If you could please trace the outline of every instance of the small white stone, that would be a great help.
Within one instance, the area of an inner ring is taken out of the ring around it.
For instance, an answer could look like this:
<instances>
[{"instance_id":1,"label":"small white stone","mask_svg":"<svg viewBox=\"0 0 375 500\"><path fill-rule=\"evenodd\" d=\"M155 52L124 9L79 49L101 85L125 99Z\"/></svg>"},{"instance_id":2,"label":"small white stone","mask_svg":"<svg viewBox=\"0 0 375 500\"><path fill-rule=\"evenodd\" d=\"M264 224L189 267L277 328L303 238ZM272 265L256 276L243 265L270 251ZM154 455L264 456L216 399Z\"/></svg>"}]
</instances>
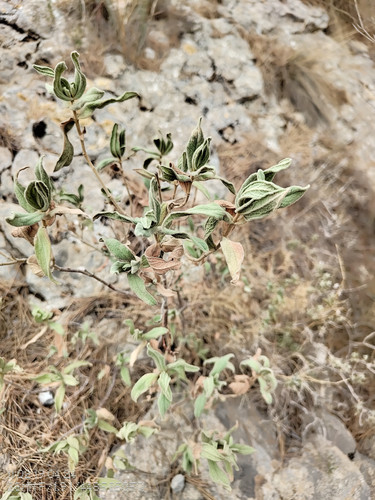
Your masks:
<instances>
[{"instance_id":1,"label":"small white stone","mask_svg":"<svg viewBox=\"0 0 375 500\"><path fill-rule=\"evenodd\" d=\"M171 482L171 488L174 493L179 493L183 491L185 484L185 478L183 474L178 474L174 476Z\"/></svg>"},{"instance_id":2,"label":"small white stone","mask_svg":"<svg viewBox=\"0 0 375 500\"><path fill-rule=\"evenodd\" d=\"M38 396L40 402L43 406L47 406L48 407L53 405L54 403L54 396L52 392L48 390L49 391L44 391L39 393Z\"/></svg>"}]
</instances>

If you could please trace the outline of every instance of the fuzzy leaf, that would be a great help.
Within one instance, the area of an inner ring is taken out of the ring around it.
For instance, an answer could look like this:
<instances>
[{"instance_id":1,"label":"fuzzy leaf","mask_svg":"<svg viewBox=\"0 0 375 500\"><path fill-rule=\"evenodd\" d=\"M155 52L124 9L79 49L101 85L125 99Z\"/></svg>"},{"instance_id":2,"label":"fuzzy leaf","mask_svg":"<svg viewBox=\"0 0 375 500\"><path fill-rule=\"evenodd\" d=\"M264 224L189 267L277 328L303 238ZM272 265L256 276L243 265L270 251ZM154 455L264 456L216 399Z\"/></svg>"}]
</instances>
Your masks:
<instances>
[{"instance_id":1,"label":"fuzzy leaf","mask_svg":"<svg viewBox=\"0 0 375 500\"><path fill-rule=\"evenodd\" d=\"M297 201L302 197L305 192L310 186L308 185L304 187L294 186L290 187L287 193L281 202L279 206L279 208L284 208L291 205Z\"/></svg>"},{"instance_id":2,"label":"fuzzy leaf","mask_svg":"<svg viewBox=\"0 0 375 500\"><path fill-rule=\"evenodd\" d=\"M45 227L40 227L35 237L34 242L35 253L38 263L44 274L46 276L53 282L57 284L57 281L53 278L50 267L52 256L52 252L51 245L47 230Z\"/></svg>"},{"instance_id":3,"label":"fuzzy leaf","mask_svg":"<svg viewBox=\"0 0 375 500\"><path fill-rule=\"evenodd\" d=\"M119 212L113 211L115 212L102 212L97 214L93 217L93 221L101 217L104 217L109 218L114 220L118 220L122 222L133 223L137 223L139 220L139 218L135 218L121 214L117 213Z\"/></svg>"},{"instance_id":4,"label":"fuzzy leaf","mask_svg":"<svg viewBox=\"0 0 375 500\"><path fill-rule=\"evenodd\" d=\"M63 122L60 127L63 133L64 137L63 150L55 166L54 171L57 172L62 168L70 165L72 162L74 154L74 150L73 146L68 137L68 133L73 127L75 123L72 118L67 121Z\"/></svg>"},{"instance_id":5,"label":"fuzzy leaf","mask_svg":"<svg viewBox=\"0 0 375 500\"><path fill-rule=\"evenodd\" d=\"M211 460L217 462L223 460L223 454L216 448L211 444L209 443L204 442L203 444L202 442L202 450L201 455L202 457L208 459L206 460Z\"/></svg>"},{"instance_id":6,"label":"fuzzy leaf","mask_svg":"<svg viewBox=\"0 0 375 500\"><path fill-rule=\"evenodd\" d=\"M155 327L146 333L142 334L141 337L142 339L147 340L156 339L167 333L168 333L168 329L164 327Z\"/></svg>"},{"instance_id":7,"label":"fuzzy leaf","mask_svg":"<svg viewBox=\"0 0 375 500\"><path fill-rule=\"evenodd\" d=\"M96 109L101 109L110 104L117 102L123 102L130 99L136 97L140 97L136 92L125 92L124 94L116 98L112 98L101 101L102 100L95 101L85 104L82 108L79 113L79 117L82 119L90 117Z\"/></svg>"},{"instance_id":8,"label":"fuzzy leaf","mask_svg":"<svg viewBox=\"0 0 375 500\"><path fill-rule=\"evenodd\" d=\"M41 211L47 211L50 205L51 199L51 193L50 191L44 182L38 180L30 182L24 192L24 196L26 201L34 210Z\"/></svg>"},{"instance_id":9,"label":"fuzzy leaf","mask_svg":"<svg viewBox=\"0 0 375 500\"><path fill-rule=\"evenodd\" d=\"M194 403L194 416L198 419L201 415L204 409L205 405L207 401L206 395L202 393L196 399Z\"/></svg>"},{"instance_id":10,"label":"fuzzy leaf","mask_svg":"<svg viewBox=\"0 0 375 500\"><path fill-rule=\"evenodd\" d=\"M143 280L136 274L127 274L128 283L131 289L135 294L139 298L147 304L151 306L157 305L156 299L148 292L146 288Z\"/></svg>"},{"instance_id":11,"label":"fuzzy leaf","mask_svg":"<svg viewBox=\"0 0 375 500\"><path fill-rule=\"evenodd\" d=\"M54 189L54 187L51 179L45 170L43 166L43 159L44 157L42 156L35 167L35 173L36 179L43 182L47 187L51 194Z\"/></svg>"},{"instance_id":12,"label":"fuzzy leaf","mask_svg":"<svg viewBox=\"0 0 375 500\"><path fill-rule=\"evenodd\" d=\"M229 354L219 357L215 357L208 359L204 361L204 364L209 364L214 363L214 365L211 371L210 370L210 375L212 376L220 374L224 369L230 369L234 372L235 370L233 364L229 361L233 356L234 358L234 354Z\"/></svg>"},{"instance_id":13,"label":"fuzzy leaf","mask_svg":"<svg viewBox=\"0 0 375 500\"><path fill-rule=\"evenodd\" d=\"M226 488L230 490L230 482L228 477L223 471L217 464L215 461L209 460L208 461L209 473L211 478L215 483L219 483L224 485Z\"/></svg>"},{"instance_id":14,"label":"fuzzy leaf","mask_svg":"<svg viewBox=\"0 0 375 500\"><path fill-rule=\"evenodd\" d=\"M35 211L33 207L27 203L26 199L25 198L25 187L22 186L18 181L18 176L20 172L22 169L17 173L14 183L14 192L21 207L28 212L31 213Z\"/></svg>"},{"instance_id":15,"label":"fuzzy leaf","mask_svg":"<svg viewBox=\"0 0 375 500\"><path fill-rule=\"evenodd\" d=\"M132 389L131 393L131 397L136 403L139 397L139 396L148 391L148 390L154 383L158 377L158 373L148 373L144 375L143 375L135 384Z\"/></svg>"},{"instance_id":16,"label":"fuzzy leaf","mask_svg":"<svg viewBox=\"0 0 375 500\"><path fill-rule=\"evenodd\" d=\"M53 89L55 96L62 100L67 101L71 101L72 99L70 92L70 87L69 83L66 79L61 76L67 69L65 62L61 62L56 65L54 72Z\"/></svg>"},{"instance_id":17,"label":"fuzzy leaf","mask_svg":"<svg viewBox=\"0 0 375 500\"><path fill-rule=\"evenodd\" d=\"M94 87L90 89L79 99L78 100L77 99L72 107L73 110L79 110L84 104L99 100L100 99L104 96L105 92L101 90Z\"/></svg>"},{"instance_id":18,"label":"fuzzy leaf","mask_svg":"<svg viewBox=\"0 0 375 500\"><path fill-rule=\"evenodd\" d=\"M109 238L103 241L111 254L119 260L126 262L130 262L136 258L132 251L128 247L117 240L113 238Z\"/></svg>"},{"instance_id":19,"label":"fuzzy leaf","mask_svg":"<svg viewBox=\"0 0 375 500\"><path fill-rule=\"evenodd\" d=\"M224 208L219 205L215 203L210 203L203 205L199 205L187 210L183 211L179 211L173 212L168 215L164 221L163 226L167 227L175 219L189 215L202 215L214 218L218 220L225 220L230 223L231 218Z\"/></svg>"},{"instance_id":20,"label":"fuzzy leaf","mask_svg":"<svg viewBox=\"0 0 375 500\"><path fill-rule=\"evenodd\" d=\"M193 131L188 142L186 149L186 154L187 170L193 170L192 165L193 156L196 150L203 144L204 140L203 131L202 133L201 125L202 117L200 117L198 123L196 127ZM185 163L183 159L182 164ZM182 170L186 171L183 167Z\"/></svg>"},{"instance_id":21,"label":"fuzzy leaf","mask_svg":"<svg viewBox=\"0 0 375 500\"><path fill-rule=\"evenodd\" d=\"M158 398L158 405L159 413L163 419L167 411L171 405L171 401L166 397L164 393L161 393Z\"/></svg>"},{"instance_id":22,"label":"fuzzy leaf","mask_svg":"<svg viewBox=\"0 0 375 500\"><path fill-rule=\"evenodd\" d=\"M44 66L37 65L33 65L33 68L39 73L45 76L54 77L54 70L51 68Z\"/></svg>"},{"instance_id":23,"label":"fuzzy leaf","mask_svg":"<svg viewBox=\"0 0 375 500\"><path fill-rule=\"evenodd\" d=\"M172 392L170 386L171 378L164 370L160 375L158 379L158 384L163 394L168 401L172 402Z\"/></svg>"},{"instance_id":24,"label":"fuzzy leaf","mask_svg":"<svg viewBox=\"0 0 375 500\"><path fill-rule=\"evenodd\" d=\"M158 351L154 349L148 344L147 348L147 352L148 356L152 358L157 368L161 372L166 370L166 364L164 356Z\"/></svg>"},{"instance_id":25,"label":"fuzzy leaf","mask_svg":"<svg viewBox=\"0 0 375 500\"><path fill-rule=\"evenodd\" d=\"M243 247L241 243L232 241L225 237L224 236L220 244L221 248L228 266L228 268L232 278L231 283L236 284L239 279L241 268L242 263L244 259L244 251Z\"/></svg>"},{"instance_id":26,"label":"fuzzy leaf","mask_svg":"<svg viewBox=\"0 0 375 500\"><path fill-rule=\"evenodd\" d=\"M99 419L97 424L100 429L110 433L117 434L118 430L116 428L106 421L102 419Z\"/></svg>"},{"instance_id":27,"label":"fuzzy leaf","mask_svg":"<svg viewBox=\"0 0 375 500\"><path fill-rule=\"evenodd\" d=\"M58 388L55 395L54 400L56 412L59 413L62 407L65 394L65 387L62 383Z\"/></svg>"},{"instance_id":28,"label":"fuzzy leaf","mask_svg":"<svg viewBox=\"0 0 375 500\"><path fill-rule=\"evenodd\" d=\"M12 226L18 227L27 226L31 226L36 223L41 221L45 215L45 213L43 212L34 212L30 214L14 214L10 217L7 217L5 220Z\"/></svg>"},{"instance_id":29,"label":"fuzzy leaf","mask_svg":"<svg viewBox=\"0 0 375 500\"><path fill-rule=\"evenodd\" d=\"M71 90L71 94L73 99L77 100L82 97L85 91L86 87L86 76L82 73L79 62L79 53L74 50L71 54L71 58L75 67L74 84L70 84Z\"/></svg>"}]
</instances>

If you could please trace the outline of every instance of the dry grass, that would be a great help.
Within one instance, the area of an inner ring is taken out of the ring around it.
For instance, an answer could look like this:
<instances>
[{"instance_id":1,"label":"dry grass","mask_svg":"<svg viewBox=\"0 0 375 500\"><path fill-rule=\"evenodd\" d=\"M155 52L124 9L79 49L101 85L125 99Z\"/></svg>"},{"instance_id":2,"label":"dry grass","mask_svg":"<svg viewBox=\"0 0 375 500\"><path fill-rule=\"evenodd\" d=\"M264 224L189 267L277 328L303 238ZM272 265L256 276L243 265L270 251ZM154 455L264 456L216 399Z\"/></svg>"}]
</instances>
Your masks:
<instances>
[{"instance_id":1,"label":"dry grass","mask_svg":"<svg viewBox=\"0 0 375 500\"><path fill-rule=\"evenodd\" d=\"M329 34L331 34L335 37L341 39L352 37L358 33L367 38L373 36L375 31L375 15L374 6L372 0L303 0L309 5L322 7L328 11L330 18Z\"/></svg>"},{"instance_id":2,"label":"dry grass","mask_svg":"<svg viewBox=\"0 0 375 500\"><path fill-rule=\"evenodd\" d=\"M374 435L375 400L373 394L375 387L375 351L368 337L374 329L375 319L374 287L372 277L375 272L373 258L365 258L372 244L375 210L371 185L363 172L358 176L355 147L344 147L304 125L288 120L289 124L280 142L281 151L277 155L263 146L258 136L244 137L243 142L221 149L220 156L225 175L236 171L238 186L252 171L272 165L286 155L296 160L290 169L278 177L282 184L310 183L312 187L296 207L291 207L269 218L254 223L241 233L240 240L249 242L251 250L244 266L243 274L250 284L252 305L241 309L246 312L247 323L255 325L256 316L263 319L255 334L252 330L250 345L253 352L258 346L268 356L282 381L272 413L289 445L294 440L300 441L306 412L313 412L321 406L328 408L344 421L360 442L364 436ZM263 404L254 391L258 406ZM254 301L259 303L254 309Z\"/></svg>"},{"instance_id":3,"label":"dry grass","mask_svg":"<svg viewBox=\"0 0 375 500\"><path fill-rule=\"evenodd\" d=\"M70 19L70 36L76 49L86 53L85 71L88 76L96 76L103 74L105 53L121 54L126 62L142 69L157 71L172 47L179 47L181 34L191 29L191 24L187 19L182 9L171 6L169 0L76 0L72 2L61 0L57 3L58 8ZM144 51L149 49L149 55Z\"/></svg>"},{"instance_id":4,"label":"dry grass","mask_svg":"<svg viewBox=\"0 0 375 500\"><path fill-rule=\"evenodd\" d=\"M131 420L136 421L145 409L130 400L130 389L121 382L114 364L114 355L117 351L117 339L101 338L99 347L88 342L73 349L69 343L82 318L94 317L97 323L109 316L114 322L123 320L123 315L118 313L131 306L112 296L103 296L84 301L76 301L64 320L68 334L63 338L52 330L36 323L29 312L27 300L28 290L20 285L7 286L1 283L1 332L2 356L7 360L16 359L23 372L9 374L1 395L1 407L6 410L0 415L2 470L0 474L0 485L4 488L12 479L15 484L27 486L35 499L45 498L62 500L72 496L71 490L87 480L98 477L104 466L107 457L115 441L113 436L95 427L85 435L83 431L83 420L87 409L104 407L115 416L114 425L121 426L122 422ZM49 371L48 367L52 365L61 370L75 359L90 361L92 367L79 369L79 387L69 387L65 398L66 404L60 414L56 414L53 408L48 408L40 404L38 397L40 387L32 378ZM70 435L79 435L87 441L87 451L81 455L73 477L68 474L67 455L46 453L41 450ZM98 381L98 373L106 367L105 375ZM145 373L141 365L137 367L138 375ZM58 352L52 355L50 349L54 345ZM68 357L61 354L66 348ZM43 335L38 335L44 329Z\"/></svg>"},{"instance_id":5,"label":"dry grass","mask_svg":"<svg viewBox=\"0 0 375 500\"><path fill-rule=\"evenodd\" d=\"M329 48L326 42L323 48L316 46L312 49L310 38L301 37L296 47L284 45L278 40L267 36L250 33L241 30L243 37L247 40L256 59L256 62L262 73L266 94L275 95L279 100L286 99L291 102L295 110L303 114L307 124L311 127L321 124L329 124L332 118L332 110L338 109L343 104L348 103L348 95L338 86L334 75L327 71L327 66L337 61L337 46L333 42Z\"/></svg>"}]
</instances>

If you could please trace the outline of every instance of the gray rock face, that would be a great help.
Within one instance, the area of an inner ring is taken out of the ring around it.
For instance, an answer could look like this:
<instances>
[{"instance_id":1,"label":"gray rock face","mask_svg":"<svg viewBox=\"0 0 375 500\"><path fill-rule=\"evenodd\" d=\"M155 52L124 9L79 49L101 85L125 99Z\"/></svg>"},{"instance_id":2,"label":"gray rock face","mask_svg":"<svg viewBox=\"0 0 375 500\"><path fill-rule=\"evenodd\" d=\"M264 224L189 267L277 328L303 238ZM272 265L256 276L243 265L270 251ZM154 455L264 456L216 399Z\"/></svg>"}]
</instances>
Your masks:
<instances>
[{"instance_id":1,"label":"gray rock face","mask_svg":"<svg viewBox=\"0 0 375 500\"><path fill-rule=\"evenodd\" d=\"M263 491L273 491L278 494L280 498L287 500L316 500L326 498L334 500L350 499L357 500L367 500L371 498L371 490L357 465L353 462L336 447L327 442L323 437L319 437L304 446L301 456L291 459L280 471L276 472L269 478L267 487L262 486Z\"/></svg>"}]
</instances>

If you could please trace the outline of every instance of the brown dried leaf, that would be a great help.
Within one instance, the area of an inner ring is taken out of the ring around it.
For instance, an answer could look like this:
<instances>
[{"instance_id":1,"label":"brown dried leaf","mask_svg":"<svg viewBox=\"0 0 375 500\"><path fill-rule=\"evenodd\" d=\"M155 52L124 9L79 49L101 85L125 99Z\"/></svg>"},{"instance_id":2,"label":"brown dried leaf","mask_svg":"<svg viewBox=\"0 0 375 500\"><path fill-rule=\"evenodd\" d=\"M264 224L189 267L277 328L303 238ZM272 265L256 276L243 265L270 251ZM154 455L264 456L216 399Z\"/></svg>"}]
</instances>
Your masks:
<instances>
[{"instance_id":1,"label":"brown dried leaf","mask_svg":"<svg viewBox=\"0 0 375 500\"><path fill-rule=\"evenodd\" d=\"M229 384L229 387L235 395L242 395L248 392L251 387L251 378L248 376L243 374L239 374L234 376L234 381Z\"/></svg>"},{"instance_id":2,"label":"brown dried leaf","mask_svg":"<svg viewBox=\"0 0 375 500\"><path fill-rule=\"evenodd\" d=\"M38 263L36 256L33 254L27 259L27 263L30 267L31 272L37 276L39 277L43 277L44 275L44 273Z\"/></svg>"},{"instance_id":3,"label":"brown dried leaf","mask_svg":"<svg viewBox=\"0 0 375 500\"><path fill-rule=\"evenodd\" d=\"M13 237L18 237L26 239L32 246L34 243L34 238L37 233L39 226L38 224L34 224L30 226L24 226L15 228L11 233Z\"/></svg>"},{"instance_id":4,"label":"brown dried leaf","mask_svg":"<svg viewBox=\"0 0 375 500\"><path fill-rule=\"evenodd\" d=\"M152 257L159 257L160 255L161 249L159 244L158 243L154 243L148 247L147 248L144 253L147 258Z\"/></svg>"},{"instance_id":5,"label":"brown dried leaf","mask_svg":"<svg viewBox=\"0 0 375 500\"><path fill-rule=\"evenodd\" d=\"M42 329L27 342L21 346L21 349L25 349L30 345L35 342L46 333L49 327L47 326L49 325L45 325Z\"/></svg>"},{"instance_id":6,"label":"brown dried leaf","mask_svg":"<svg viewBox=\"0 0 375 500\"><path fill-rule=\"evenodd\" d=\"M234 216L235 214L235 210L236 208L234 204L228 201L219 199L221 200L216 200L213 202L223 207L230 215Z\"/></svg>"},{"instance_id":7,"label":"brown dried leaf","mask_svg":"<svg viewBox=\"0 0 375 500\"><path fill-rule=\"evenodd\" d=\"M172 260L166 261L164 259L156 257L147 257L147 259L151 267L155 273L160 274L162 275L171 270L175 270L180 268L181 264L181 262Z\"/></svg>"},{"instance_id":8,"label":"brown dried leaf","mask_svg":"<svg viewBox=\"0 0 375 500\"><path fill-rule=\"evenodd\" d=\"M224 237L220 243L221 248L228 266L228 268L232 278L231 283L236 284L239 279L241 268L242 263L244 258L244 251L243 247L241 243L232 241L225 237Z\"/></svg>"},{"instance_id":9,"label":"brown dried leaf","mask_svg":"<svg viewBox=\"0 0 375 500\"><path fill-rule=\"evenodd\" d=\"M131 354L129 360L129 367L132 368L142 350L146 346L147 342L144 341L136 347Z\"/></svg>"},{"instance_id":10,"label":"brown dried leaf","mask_svg":"<svg viewBox=\"0 0 375 500\"><path fill-rule=\"evenodd\" d=\"M186 195L190 194L192 184L193 183L189 181L183 182L185 181L178 181L179 185L181 188L186 194Z\"/></svg>"},{"instance_id":11,"label":"brown dried leaf","mask_svg":"<svg viewBox=\"0 0 375 500\"><path fill-rule=\"evenodd\" d=\"M166 288L160 283L157 283L156 286L158 293L164 297L168 298L169 297L174 297L178 294L174 291Z\"/></svg>"},{"instance_id":12,"label":"brown dried leaf","mask_svg":"<svg viewBox=\"0 0 375 500\"><path fill-rule=\"evenodd\" d=\"M66 351L67 350L66 345L66 343L62 335L55 333L54 338L54 344L57 350L57 355L60 357L62 357Z\"/></svg>"},{"instance_id":13,"label":"brown dried leaf","mask_svg":"<svg viewBox=\"0 0 375 500\"><path fill-rule=\"evenodd\" d=\"M61 205L57 205L50 213L50 215L61 215L65 214L78 215L82 215L87 218L89 217L86 213L81 210L77 208L71 208Z\"/></svg>"},{"instance_id":14,"label":"brown dried leaf","mask_svg":"<svg viewBox=\"0 0 375 500\"><path fill-rule=\"evenodd\" d=\"M105 408L98 408L100 409L96 410L96 415L97 413L98 418L111 422L115 420L116 418L110 411Z\"/></svg>"},{"instance_id":15,"label":"brown dried leaf","mask_svg":"<svg viewBox=\"0 0 375 500\"><path fill-rule=\"evenodd\" d=\"M193 397L195 397L202 392L204 386L204 382L207 377L206 377L202 375L200 376L199 376L195 383L192 391Z\"/></svg>"},{"instance_id":16,"label":"brown dried leaf","mask_svg":"<svg viewBox=\"0 0 375 500\"><path fill-rule=\"evenodd\" d=\"M174 251L177 247L181 247L181 244L179 240L173 237L161 243L161 250L165 253L169 253Z\"/></svg>"}]
</instances>

